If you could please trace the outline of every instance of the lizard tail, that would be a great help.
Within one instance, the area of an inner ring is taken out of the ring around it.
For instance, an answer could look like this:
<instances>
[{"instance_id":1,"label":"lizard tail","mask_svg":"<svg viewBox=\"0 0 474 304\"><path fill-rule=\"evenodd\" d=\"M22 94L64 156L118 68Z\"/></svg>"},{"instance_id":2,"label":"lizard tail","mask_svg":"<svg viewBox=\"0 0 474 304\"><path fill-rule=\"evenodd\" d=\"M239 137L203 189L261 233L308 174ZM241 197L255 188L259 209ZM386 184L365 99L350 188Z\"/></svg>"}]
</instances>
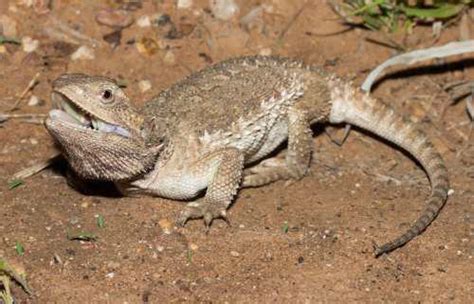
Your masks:
<instances>
[{"instance_id":1,"label":"lizard tail","mask_svg":"<svg viewBox=\"0 0 474 304\"><path fill-rule=\"evenodd\" d=\"M332 106L329 118L330 123L340 123L345 122L369 131L395 144L410 153L422 166L426 172L430 181L432 190L427 202L427 206L420 217L415 221L407 231L400 236L374 249L376 257L402 246L423 232L437 216L447 200L449 186L448 175L443 159L432 144L427 135L423 132L413 123L399 115L389 106L380 101L375 99L360 91L355 89L350 85L336 79L330 79L329 84L331 95Z\"/></svg>"}]
</instances>

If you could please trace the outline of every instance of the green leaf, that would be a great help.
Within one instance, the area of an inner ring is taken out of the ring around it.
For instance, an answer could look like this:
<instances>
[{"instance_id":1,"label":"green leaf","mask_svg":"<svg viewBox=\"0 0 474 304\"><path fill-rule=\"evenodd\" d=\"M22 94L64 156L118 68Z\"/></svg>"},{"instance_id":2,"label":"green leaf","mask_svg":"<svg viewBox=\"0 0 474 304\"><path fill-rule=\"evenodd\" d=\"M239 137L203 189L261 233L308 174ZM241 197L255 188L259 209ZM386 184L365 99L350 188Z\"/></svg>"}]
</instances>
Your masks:
<instances>
[{"instance_id":1,"label":"green leaf","mask_svg":"<svg viewBox=\"0 0 474 304\"><path fill-rule=\"evenodd\" d=\"M0 45L6 43L10 43L20 45L21 43L19 39L15 38L8 37L1 35L0 36Z\"/></svg>"},{"instance_id":2,"label":"green leaf","mask_svg":"<svg viewBox=\"0 0 474 304\"><path fill-rule=\"evenodd\" d=\"M104 228L105 226L105 218L101 215L99 214L97 217L97 226L100 228Z\"/></svg>"},{"instance_id":3,"label":"green leaf","mask_svg":"<svg viewBox=\"0 0 474 304\"><path fill-rule=\"evenodd\" d=\"M406 7L405 5L401 5L400 8L408 17L414 17L424 19L448 19L453 17L460 13L465 6L461 4L457 5L451 4L445 4L441 6L436 8L426 8Z\"/></svg>"},{"instance_id":4,"label":"green leaf","mask_svg":"<svg viewBox=\"0 0 474 304\"><path fill-rule=\"evenodd\" d=\"M13 179L14 180L10 180L8 183L9 190L15 189L15 188L19 187L19 186L24 184L24 181L20 179Z\"/></svg>"},{"instance_id":5,"label":"green leaf","mask_svg":"<svg viewBox=\"0 0 474 304\"><path fill-rule=\"evenodd\" d=\"M15 249L18 255L23 256L25 252L24 246L20 243L17 241L15 245Z\"/></svg>"},{"instance_id":6,"label":"green leaf","mask_svg":"<svg viewBox=\"0 0 474 304\"><path fill-rule=\"evenodd\" d=\"M283 224L282 229L283 233L288 233L289 229L289 225L287 221L286 220Z\"/></svg>"}]
</instances>

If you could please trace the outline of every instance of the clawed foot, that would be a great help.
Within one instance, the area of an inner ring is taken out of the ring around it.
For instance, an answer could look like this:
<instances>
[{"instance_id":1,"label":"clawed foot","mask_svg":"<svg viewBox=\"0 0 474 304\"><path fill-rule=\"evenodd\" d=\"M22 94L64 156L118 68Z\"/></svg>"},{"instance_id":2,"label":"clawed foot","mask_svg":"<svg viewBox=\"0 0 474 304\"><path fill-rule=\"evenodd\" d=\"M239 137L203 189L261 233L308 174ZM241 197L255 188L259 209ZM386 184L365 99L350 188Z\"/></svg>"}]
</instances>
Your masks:
<instances>
[{"instance_id":1,"label":"clawed foot","mask_svg":"<svg viewBox=\"0 0 474 304\"><path fill-rule=\"evenodd\" d=\"M177 220L177 225L184 227L188 220L192 219L196 219L203 218L207 233L214 219L223 219L229 226L230 224L228 219L226 210L224 206L218 206L214 204L204 201L199 202L192 202L188 203L184 209L180 214Z\"/></svg>"}]
</instances>

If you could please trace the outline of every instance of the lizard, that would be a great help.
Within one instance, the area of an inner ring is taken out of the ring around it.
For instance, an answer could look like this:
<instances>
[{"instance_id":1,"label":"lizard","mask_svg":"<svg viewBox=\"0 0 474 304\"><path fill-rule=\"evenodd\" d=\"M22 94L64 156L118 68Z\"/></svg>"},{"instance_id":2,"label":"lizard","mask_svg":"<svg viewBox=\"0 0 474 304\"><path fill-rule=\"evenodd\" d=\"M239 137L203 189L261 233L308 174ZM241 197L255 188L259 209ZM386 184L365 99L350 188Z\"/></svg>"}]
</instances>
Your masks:
<instances>
[{"instance_id":1,"label":"lizard","mask_svg":"<svg viewBox=\"0 0 474 304\"><path fill-rule=\"evenodd\" d=\"M177 217L177 224L184 226L189 219L203 218L207 230L214 219L227 219L227 210L240 188L261 186L280 180L299 180L307 174L312 156L312 124L349 124L368 131L394 144L414 157L426 173L432 189L423 212L405 232L380 246L375 246L376 257L402 246L423 232L437 216L447 200L449 185L447 169L442 158L426 134L414 123L394 111L390 106L358 89L350 82L336 76L317 66L305 64L300 60L274 56L248 56L228 59L193 73L164 90L138 109L115 81L106 77L81 74L64 74L54 81L51 95L54 106L44 124L57 143L71 167L78 175L87 179L113 181L125 195L142 194L189 201ZM270 153L286 142L285 158L269 157Z\"/></svg>"}]
</instances>

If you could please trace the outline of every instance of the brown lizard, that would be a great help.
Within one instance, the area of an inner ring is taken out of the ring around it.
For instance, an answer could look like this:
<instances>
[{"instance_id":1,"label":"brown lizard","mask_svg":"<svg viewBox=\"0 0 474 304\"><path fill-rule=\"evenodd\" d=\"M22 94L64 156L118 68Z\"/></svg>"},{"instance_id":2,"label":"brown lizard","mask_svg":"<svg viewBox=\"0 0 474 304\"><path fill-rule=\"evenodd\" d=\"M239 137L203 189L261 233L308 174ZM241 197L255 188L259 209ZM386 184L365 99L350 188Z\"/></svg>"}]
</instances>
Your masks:
<instances>
[{"instance_id":1,"label":"brown lizard","mask_svg":"<svg viewBox=\"0 0 474 304\"><path fill-rule=\"evenodd\" d=\"M255 187L283 179L300 179L307 173L312 153L312 136L311 125L317 123L348 123L369 131L395 144L410 153L421 165L428 175L432 189L424 212L404 234L374 250L377 257L403 245L421 233L436 217L445 203L449 187L447 172L443 160L426 135L416 126L396 113L387 105L355 88L350 84L316 67L306 66L299 61L285 58L256 56L230 59L192 74L159 94L138 111L119 87L112 79L75 74L63 75L54 82L52 98L56 105L46 122L46 127L58 143L71 166L81 176L87 178L114 181L125 194L142 193L180 200L191 200L204 191L206 196L199 200L189 202L178 218L178 224L184 225L188 219L203 218L207 228L215 218L227 219L226 211L240 187ZM287 139L286 159L264 159Z\"/></svg>"}]
</instances>

